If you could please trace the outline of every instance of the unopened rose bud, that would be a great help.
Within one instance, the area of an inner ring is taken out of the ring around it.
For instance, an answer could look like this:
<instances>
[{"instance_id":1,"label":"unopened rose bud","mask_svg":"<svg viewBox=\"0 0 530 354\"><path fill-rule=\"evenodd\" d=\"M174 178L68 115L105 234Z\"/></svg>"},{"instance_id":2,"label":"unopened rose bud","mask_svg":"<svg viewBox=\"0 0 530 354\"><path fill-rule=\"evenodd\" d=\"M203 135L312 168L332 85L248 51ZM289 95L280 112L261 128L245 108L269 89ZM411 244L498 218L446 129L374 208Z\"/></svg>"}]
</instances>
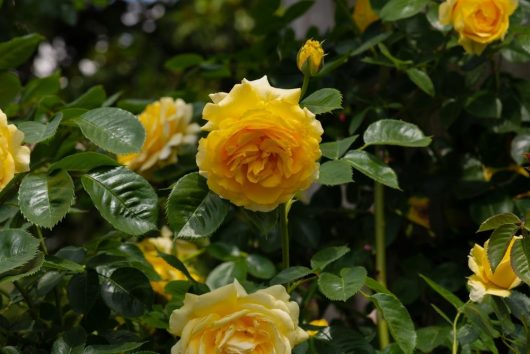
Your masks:
<instances>
[{"instance_id":1,"label":"unopened rose bud","mask_svg":"<svg viewBox=\"0 0 530 354\"><path fill-rule=\"evenodd\" d=\"M321 43L313 39L309 39L301 48L298 53L297 58L297 65L299 69L304 75L315 76L320 70L323 64L324 52L322 48Z\"/></svg>"}]
</instances>

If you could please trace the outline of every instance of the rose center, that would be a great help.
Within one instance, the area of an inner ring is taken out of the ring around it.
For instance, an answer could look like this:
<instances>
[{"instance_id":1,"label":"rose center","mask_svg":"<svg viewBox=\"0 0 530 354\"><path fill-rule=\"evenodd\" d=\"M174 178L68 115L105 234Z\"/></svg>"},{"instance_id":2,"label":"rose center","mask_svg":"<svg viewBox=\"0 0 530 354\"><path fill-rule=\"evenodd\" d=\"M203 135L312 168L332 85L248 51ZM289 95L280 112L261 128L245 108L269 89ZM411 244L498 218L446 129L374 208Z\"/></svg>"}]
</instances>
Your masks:
<instances>
[{"instance_id":1,"label":"rose center","mask_svg":"<svg viewBox=\"0 0 530 354\"><path fill-rule=\"evenodd\" d=\"M224 354L248 354L262 351L260 347L266 344L269 340L269 330L268 330L262 326L267 324L267 323L251 317L243 317L228 324L216 333L215 338L215 342L218 352Z\"/></svg>"},{"instance_id":2,"label":"rose center","mask_svg":"<svg viewBox=\"0 0 530 354\"><path fill-rule=\"evenodd\" d=\"M499 9L493 4L486 5L480 6L477 10L474 15L476 23L481 30L489 29L495 27L500 17Z\"/></svg>"}]
</instances>

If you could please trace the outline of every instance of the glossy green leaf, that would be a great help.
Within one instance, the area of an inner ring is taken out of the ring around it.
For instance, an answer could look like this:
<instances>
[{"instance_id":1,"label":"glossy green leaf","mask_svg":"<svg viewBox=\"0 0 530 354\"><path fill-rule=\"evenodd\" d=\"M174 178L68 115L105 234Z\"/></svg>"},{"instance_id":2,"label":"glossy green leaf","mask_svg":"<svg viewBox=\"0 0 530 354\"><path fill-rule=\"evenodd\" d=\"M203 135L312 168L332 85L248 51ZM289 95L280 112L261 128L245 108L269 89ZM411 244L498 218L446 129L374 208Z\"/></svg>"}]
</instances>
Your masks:
<instances>
[{"instance_id":1,"label":"glossy green leaf","mask_svg":"<svg viewBox=\"0 0 530 354\"><path fill-rule=\"evenodd\" d=\"M142 346L146 342L126 342L118 344L94 345L90 345L85 348L82 354L118 354L122 353L129 352ZM133 353L136 354L140 352Z\"/></svg>"},{"instance_id":2,"label":"glossy green leaf","mask_svg":"<svg viewBox=\"0 0 530 354\"><path fill-rule=\"evenodd\" d=\"M0 284L5 283L11 283L25 277L33 275L38 272L41 268L44 260L44 254L39 250L36 255L28 262L21 266L6 272L0 274Z\"/></svg>"},{"instance_id":3,"label":"glossy green leaf","mask_svg":"<svg viewBox=\"0 0 530 354\"><path fill-rule=\"evenodd\" d=\"M330 112L334 110L342 108L342 96L339 90L329 88L324 88L316 91L301 101L301 106L306 108L313 113L317 115Z\"/></svg>"},{"instance_id":4,"label":"glossy green leaf","mask_svg":"<svg viewBox=\"0 0 530 354\"><path fill-rule=\"evenodd\" d=\"M290 267L283 270L274 277L271 281L271 285L288 283L304 277L308 275L313 273L311 269L301 266L293 266L295 267Z\"/></svg>"},{"instance_id":5,"label":"glossy green leaf","mask_svg":"<svg viewBox=\"0 0 530 354\"><path fill-rule=\"evenodd\" d=\"M338 276L334 274L325 272L320 274L318 281L318 286L321 292L329 299L333 301L346 301L357 293L362 287L366 279L366 269L362 267L354 267L352 268L344 268L340 271L340 275Z\"/></svg>"},{"instance_id":6,"label":"glossy green leaf","mask_svg":"<svg viewBox=\"0 0 530 354\"><path fill-rule=\"evenodd\" d=\"M33 99L40 100L43 96L56 94L60 88L60 75L57 73L54 74L47 77L35 79L31 81L25 86L23 90L21 99L21 103L25 103Z\"/></svg>"},{"instance_id":7,"label":"glossy green leaf","mask_svg":"<svg viewBox=\"0 0 530 354\"><path fill-rule=\"evenodd\" d=\"M214 193L209 191L205 179L197 173L190 173L179 180L173 187L167 202L167 206L166 211L169 224L177 238L196 238L209 236L219 228L229 211L229 204Z\"/></svg>"},{"instance_id":8,"label":"glossy green leaf","mask_svg":"<svg viewBox=\"0 0 530 354\"><path fill-rule=\"evenodd\" d=\"M119 314L128 317L137 317L143 315L151 306L153 302L154 296L149 280L142 272L134 268L126 267L113 271L110 277L102 277L101 292L102 297L107 306Z\"/></svg>"},{"instance_id":9,"label":"glossy green leaf","mask_svg":"<svg viewBox=\"0 0 530 354\"><path fill-rule=\"evenodd\" d=\"M6 229L4 230L0 230L0 274L1 274L22 266L31 260L36 256L39 246L39 241L26 231L19 229Z\"/></svg>"},{"instance_id":10,"label":"glossy green leaf","mask_svg":"<svg viewBox=\"0 0 530 354\"><path fill-rule=\"evenodd\" d=\"M9 41L0 43L0 70L15 68L26 62L34 52L38 45L43 39L44 37L38 34L31 34L13 38Z\"/></svg>"},{"instance_id":11,"label":"glossy green leaf","mask_svg":"<svg viewBox=\"0 0 530 354\"><path fill-rule=\"evenodd\" d=\"M344 184L348 183L353 182L352 173L352 167L350 163L344 160L333 160L331 161L327 161L320 165L319 170L319 175L318 182L319 184L331 186Z\"/></svg>"},{"instance_id":12,"label":"glossy green leaf","mask_svg":"<svg viewBox=\"0 0 530 354\"><path fill-rule=\"evenodd\" d=\"M269 279L273 277L276 273L276 268L273 262L267 258L263 256L256 254L249 254L246 258L248 273L257 278L262 279Z\"/></svg>"},{"instance_id":13,"label":"glossy green leaf","mask_svg":"<svg viewBox=\"0 0 530 354\"><path fill-rule=\"evenodd\" d=\"M365 281L365 285L376 292L384 293L393 295L386 287L377 280L368 276L367 276Z\"/></svg>"},{"instance_id":14,"label":"glossy green leaf","mask_svg":"<svg viewBox=\"0 0 530 354\"><path fill-rule=\"evenodd\" d=\"M452 340L451 331L451 327L447 326L429 326L417 330L417 349L424 353L431 353L437 348L442 346L447 347L451 346Z\"/></svg>"},{"instance_id":15,"label":"glossy green leaf","mask_svg":"<svg viewBox=\"0 0 530 354\"><path fill-rule=\"evenodd\" d=\"M18 124L18 128L24 133L24 143L35 144L47 140L51 138L55 135L60 124L62 120L62 113L59 113L47 124L42 123L34 121L28 121L22 122Z\"/></svg>"},{"instance_id":16,"label":"glossy green leaf","mask_svg":"<svg viewBox=\"0 0 530 354\"><path fill-rule=\"evenodd\" d=\"M100 153L92 152L81 152L71 155L67 156L60 160L54 163L49 167L49 171L52 171L60 169L70 171L83 172L87 172L95 168L105 166L121 166L118 162L112 158L106 155Z\"/></svg>"},{"instance_id":17,"label":"glossy green leaf","mask_svg":"<svg viewBox=\"0 0 530 354\"><path fill-rule=\"evenodd\" d=\"M515 240L515 241L512 247L510 258L512 267L514 271L520 279L528 285L530 285L530 263L529 259L525 256L525 250L523 246L523 240Z\"/></svg>"},{"instance_id":18,"label":"glossy green leaf","mask_svg":"<svg viewBox=\"0 0 530 354\"><path fill-rule=\"evenodd\" d=\"M106 94L104 89L102 85L98 85L91 88L86 92L73 101L66 105L66 107L74 107L88 109L93 109L102 106L106 99Z\"/></svg>"},{"instance_id":19,"label":"glossy green leaf","mask_svg":"<svg viewBox=\"0 0 530 354\"><path fill-rule=\"evenodd\" d=\"M353 150L347 153L343 159L349 162L352 166L354 168L368 177L382 184L395 189L400 189L398 184L396 172L375 156L365 151Z\"/></svg>"},{"instance_id":20,"label":"glossy green leaf","mask_svg":"<svg viewBox=\"0 0 530 354\"><path fill-rule=\"evenodd\" d=\"M94 270L90 269L83 273L74 275L69 282L67 288L68 301L73 310L79 313L87 314L93 307L97 299L100 287L97 273Z\"/></svg>"},{"instance_id":21,"label":"glossy green leaf","mask_svg":"<svg viewBox=\"0 0 530 354\"><path fill-rule=\"evenodd\" d=\"M409 147L423 147L428 146L431 142L431 138L425 136L421 130L416 125L399 120L389 119L382 119L371 124L364 133L363 138L366 145L393 145Z\"/></svg>"},{"instance_id":22,"label":"glossy green leaf","mask_svg":"<svg viewBox=\"0 0 530 354\"><path fill-rule=\"evenodd\" d=\"M116 154L123 154L136 152L140 150L145 140L145 131L142 125L135 116L128 112L118 108L107 108L97 108L89 111L74 119L74 121L80 128L84 136L103 149Z\"/></svg>"},{"instance_id":23,"label":"glossy green leaf","mask_svg":"<svg viewBox=\"0 0 530 354\"><path fill-rule=\"evenodd\" d=\"M336 160L343 156L350 147L355 141L358 137L358 135L356 135L334 142L329 142L321 144L320 147L322 154L322 156L326 157L330 159Z\"/></svg>"},{"instance_id":24,"label":"glossy green leaf","mask_svg":"<svg viewBox=\"0 0 530 354\"><path fill-rule=\"evenodd\" d=\"M21 183L19 191L19 201L20 209L25 218L34 224L51 229L67 214L74 200L74 187L73 182L69 174L64 171L60 171L52 175L42 174L29 174L25 176Z\"/></svg>"},{"instance_id":25,"label":"glossy green leaf","mask_svg":"<svg viewBox=\"0 0 530 354\"><path fill-rule=\"evenodd\" d=\"M438 284L426 276L421 274L418 275L435 291L447 301L453 305L457 310L462 307L464 303L455 295L451 292L442 286Z\"/></svg>"},{"instance_id":26,"label":"glossy green leaf","mask_svg":"<svg viewBox=\"0 0 530 354\"><path fill-rule=\"evenodd\" d=\"M406 70L406 74L413 83L430 96L435 97L435 92L434 85L428 74L424 71L416 68L411 68Z\"/></svg>"},{"instance_id":27,"label":"glossy green leaf","mask_svg":"<svg viewBox=\"0 0 530 354\"><path fill-rule=\"evenodd\" d=\"M69 272L74 273L80 273L84 272L84 266L77 263L68 259L66 259L54 256L47 256L44 262L43 267L47 269L51 269Z\"/></svg>"},{"instance_id":28,"label":"glossy green leaf","mask_svg":"<svg viewBox=\"0 0 530 354\"><path fill-rule=\"evenodd\" d=\"M230 284L236 279L241 281L245 279L247 270L244 261L231 261L222 263L212 270L206 279L206 283L211 290L216 289L225 285Z\"/></svg>"},{"instance_id":29,"label":"glossy green leaf","mask_svg":"<svg viewBox=\"0 0 530 354\"><path fill-rule=\"evenodd\" d=\"M81 180L84 188L89 195L102 216L117 229L126 233L133 235L141 235L151 230L156 229L158 217L158 198L156 193L152 187L144 178L124 167L117 167L109 169L105 168L98 169L82 176Z\"/></svg>"},{"instance_id":30,"label":"glossy green leaf","mask_svg":"<svg viewBox=\"0 0 530 354\"><path fill-rule=\"evenodd\" d=\"M350 251L349 247L345 246L339 246L337 247L329 247L321 250L316 253L311 259L311 266L313 270L323 271L329 264L337 260L345 255Z\"/></svg>"},{"instance_id":31,"label":"glossy green leaf","mask_svg":"<svg viewBox=\"0 0 530 354\"><path fill-rule=\"evenodd\" d=\"M21 89L21 84L19 79L17 75L11 72L0 72L0 107L5 107L16 98L19 93Z\"/></svg>"},{"instance_id":32,"label":"glossy green leaf","mask_svg":"<svg viewBox=\"0 0 530 354\"><path fill-rule=\"evenodd\" d=\"M392 336L398 345L404 353L413 353L416 346L416 341L417 337L411 317L407 310L399 300L393 295L382 293L376 293L370 297L388 324L389 329Z\"/></svg>"},{"instance_id":33,"label":"glossy green leaf","mask_svg":"<svg viewBox=\"0 0 530 354\"><path fill-rule=\"evenodd\" d=\"M519 228L517 225L511 224L505 224L507 225L502 225L495 229L495 230L490 237L487 252L489 260L491 267L493 273L503 258L513 237Z\"/></svg>"},{"instance_id":34,"label":"glossy green leaf","mask_svg":"<svg viewBox=\"0 0 530 354\"><path fill-rule=\"evenodd\" d=\"M519 224L521 221L517 216L512 213L503 213L501 214L495 215L487 219L482 223L477 231L478 232L486 231L491 230L497 229L499 226L507 224Z\"/></svg>"},{"instance_id":35,"label":"glossy green leaf","mask_svg":"<svg viewBox=\"0 0 530 354\"><path fill-rule=\"evenodd\" d=\"M381 10L379 14L380 18L384 21L395 21L411 17L415 15L424 10L429 1L427 0L389 0L386 4Z\"/></svg>"},{"instance_id":36,"label":"glossy green leaf","mask_svg":"<svg viewBox=\"0 0 530 354\"><path fill-rule=\"evenodd\" d=\"M167 263L174 268L178 270L184 274L187 278L188 280L192 282L196 282L196 281L192 276L185 265L178 258L173 255L159 252L158 255Z\"/></svg>"}]
</instances>

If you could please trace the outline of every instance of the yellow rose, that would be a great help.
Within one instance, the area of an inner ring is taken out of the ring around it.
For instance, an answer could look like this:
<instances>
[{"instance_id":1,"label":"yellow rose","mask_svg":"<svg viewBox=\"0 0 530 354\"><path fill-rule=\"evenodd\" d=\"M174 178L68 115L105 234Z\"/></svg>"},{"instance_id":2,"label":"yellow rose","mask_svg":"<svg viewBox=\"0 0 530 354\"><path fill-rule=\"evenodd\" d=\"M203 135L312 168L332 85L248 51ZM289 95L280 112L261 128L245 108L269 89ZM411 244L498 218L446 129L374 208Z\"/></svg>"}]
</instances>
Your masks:
<instances>
[{"instance_id":1,"label":"yellow rose","mask_svg":"<svg viewBox=\"0 0 530 354\"><path fill-rule=\"evenodd\" d=\"M448 0L439 6L439 16L440 22L444 25L452 25L459 34L459 42L468 53L480 55L488 44L497 40L503 39L509 27L509 18L517 8L518 4L518 0Z\"/></svg>"},{"instance_id":2,"label":"yellow rose","mask_svg":"<svg viewBox=\"0 0 530 354\"><path fill-rule=\"evenodd\" d=\"M207 178L208 185L211 190L235 204L256 211L269 211L292 198L296 192L307 189L318 176L319 166L317 162L321 154L319 145L323 131L320 123L310 111L299 107L300 89L279 89L270 86L266 76L258 80L249 81L245 79L228 93L217 93L210 96L213 102L206 105L203 112L203 118L209 122L202 128L210 132L207 138L200 139L197 157L197 164L201 175Z\"/></svg>"},{"instance_id":3,"label":"yellow rose","mask_svg":"<svg viewBox=\"0 0 530 354\"><path fill-rule=\"evenodd\" d=\"M361 32L363 32L373 23L378 20L379 20L379 16L377 14L373 9L371 5L370 0L356 0L353 14L353 18L354 22Z\"/></svg>"},{"instance_id":4,"label":"yellow rose","mask_svg":"<svg viewBox=\"0 0 530 354\"><path fill-rule=\"evenodd\" d=\"M318 334L320 330L321 330L324 328L329 327L329 324L327 320L325 319L317 319L319 320L314 320L310 322L309 321L309 325L317 327L323 327L319 330L308 330L307 333L310 336L314 336Z\"/></svg>"},{"instance_id":5,"label":"yellow rose","mask_svg":"<svg viewBox=\"0 0 530 354\"><path fill-rule=\"evenodd\" d=\"M186 354L207 353L230 354L290 354L293 347L308 338L307 333L298 326L299 306L294 302L289 302L289 296L284 287L277 285L248 294L242 286L235 280L233 284L228 285L202 295L186 294L183 305L180 309L174 310L170 318L170 332L180 337L179 341L172 347L171 354Z\"/></svg>"},{"instance_id":6,"label":"yellow rose","mask_svg":"<svg viewBox=\"0 0 530 354\"><path fill-rule=\"evenodd\" d=\"M0 110L0 192L11 181L16 173L29 171L30 155L30 148L21 145L24 138L24 133L18 130L16 126L11 124L8 124L6 116L2 110Z\"/></svg>"},{"instance_id":7,"label":"yellow rose","mask_svg":"<svg viewBox=\"0 0 530 354\"><path fill-rule=\"evenodd\" d=\"M324 52L322 48L321 43L312 39L308 39L298 52L297 57L297 63L298 69L302 72L307 75L314 76L319 72L323 64Z\"/></svg>"},{"instance_id":8,"label":"yellow rose","mask_svg":"<svg viewBox=\"0 0 530 354\"><path fill-rule=\"evenodd\" d=\"M145 171L155 166L162 167L177 162L177 155L179 151L179 147L185 144L196 144L199 127L197 123L191 123L192 113L192 106L186 103L181 99L175 99L166 97L148 105L139 117L139 120L144 127L146 132L146 139L140 152L118 156L118 160L121 164L125 165L134 170Z\"/></svg>"},{"instance_id":9,"label":"yellow rose","mask_svg":"<svg viewBox=\"0 0 530 354\"><path fill-rule=\"evenodd\" d=\"M510 263L510 254L515 238L513 238L509 245L506 253L493 274L487 255L488 241L485 242L484 248L475 244L469 256L468 261L469 267L475 274L468 278L468 284L470 288L470 299L476 302L480 302L486 294L504 297L510 296L511 289L519 285L521 281L514 272Z\"/></svg>"}]
</instances>

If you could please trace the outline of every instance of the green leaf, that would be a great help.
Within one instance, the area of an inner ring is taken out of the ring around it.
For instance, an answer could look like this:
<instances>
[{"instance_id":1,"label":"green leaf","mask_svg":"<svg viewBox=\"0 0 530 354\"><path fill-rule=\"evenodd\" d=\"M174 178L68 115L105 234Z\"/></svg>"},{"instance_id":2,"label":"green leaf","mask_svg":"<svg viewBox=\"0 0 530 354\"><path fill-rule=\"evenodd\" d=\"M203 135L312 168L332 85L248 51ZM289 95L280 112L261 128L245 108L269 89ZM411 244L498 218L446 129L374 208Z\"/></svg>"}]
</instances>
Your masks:
<instances>
[{"instance_id":1,"label":"green leaf","mask_svg":"<svg viewBox=\"0 0 530 354\"><path fill-rule=\"evenodd\" d=\"M527 160L524 154L530 152L530 134L518 134L513 138L511 145L510 153L512 158L516 163L520 165L524 164Z\"/></svg>"},{"instance_id":2,"label":"green leaf","mask_svg":"<svg viewBox=\"0 0 530 354\"><path fill-rule=\"evenodd\" d=\"M488 336L495 338L499 337L500 333L495 329L490 318L487 313L474 303L468 302L462 306L461 310L465 315L472 323L476 327L480 328Z\"/></svg>"},{"instance_id":3,"label":"green leaf","mask_svg":"<svg viewBox=\"0 0 530 354\"><path fill-rule=\"evenodd\" d=\"M482 91L475 94L468 99L465 107L466 111L475 116L481 118L500 118L502 113L502 103L499 98L494 95L495 94L488 92Z\"/></svg>"},{"instance_id":4,"label":"green leaf","mask_svg":"<svg viewBox=\"0 0 530 354\"><path fill-rule=\"evenodd\" d=\"M327 272L321 273L318 279L318 286L321 292L329 299L333 301L346 301L357 293L362 287L366 279L366 269L362 267L354 267L352 268L343 268L340 272L340 276Z\"/></svg>"},{"instance_id":5,"label":"green leaf","mask_svg":"<svg viewBox=\"0 0 530 354\"><path fill-rule=\"evenodd\" d=\"M375 156L365 151L353 150L347 153L343 159L349 162L354 168L368 177L391 188L400 189L398 184L396 172Z\"/></svg>"},{"instance_id":6,"label":"green leaf","mask_svg":"<svg viewBox=\"0 0 530 354\"><path fill-rule=\"evenodd\" d=\"M109 108L107 107L94 109L83 114L79 117L73 119L75 123L79 126L84 136L103 149L116 154L124 154L136 152L140 150L145 140L145 131L142 125L134 115L128 112L118 108Z\"/></svg>"},{"instance_id":7,"label":"green leaf","mask_svg":"<svg viewBox=\"0 0 530 354\"><path fill-rule=\"evenodd\" d=\"M417 330L417 349L425 353L432 353L435 348L442 346L449 347L452 341L451 330L450 326L429 326Z\"/></svg>"},{"instance_id":8,"label":"green leaf","mask_svg":"<svg viewBox=\"0 0 530 354\"><path fill-rule=\"evenodd\" d=\"M52 171L60 169L70 171L83 172L87 172L95 168L105 166L121 166L118 162L112 158L106 155L100 153L92 152L81 152L71 155L67 156L60 160L54 163L49 167L49 171Z\"/></svg>"},{"instance_id":9,"label":"green leaf","mask_svg":"<svg viewBox=\"0 0 530 354\"><path fill-rule=\"evenodd\" d=\"M34 224L50 229L54 227L59 221L63 219L68 212L74 200L74 184L69 174L64 171L60 171L52 176L43 173L33 174L29 174L24 177L21 183L19 191L19 201L20 209L25 218Z\"/></svg>"},{"instance_id":10,"label":"green leaf","mask_svg":"<svg viewBox=\"0 0 530 354\"><path fill-rule=\"evenodd\" d=\"M51 138L55 135L58 128L62 120L62 113L58 113L50 123L46 124L42 123L33 121L28 121L22 122L18 124L18 128L24 133L24 143L35 144L47 140Z\"/></svg>"},{"instance_id":11,"label":"green leaf","mask_svg":"<svg viewBox=\"0 0 530 354\"><path fill-rule=\"evenodd\" d=\"M9 41L0 43L0 70L15 68L26 62L28 60L44 37L38 34L31 34L13 38Z\"/></svg>"},{"instance_id":12,"label":"green leaf","mask_svg":"<svg viewBox=\"0 0 530 354\"><path fill-rule=\"evenodd\" d=\"M11 283L27 276L30 276L36 273L41 269L44 259L44 255L42 252L38 251L34 258L28 262L21 266L17 268L4 273L0 273L0 284L5 283Z\"/></svg>"},{"instance_id":13,"label":"green leaf","mask_svg":"<svg viewBox=\"0 0 530 354\"><path fill-rule=\"evenodd\" d=\"M21 89L21 84L19 79L17 75L11 72L2 72L0 75L0 107L5 107L15 99L19 93Z\"/></svg>"},{"instance_id":14,"label":"green leaf","mask_svg":"<svg viewBox=\"0 0 530 354\"><path fill-rule=\"evenodd\" d=\"M448 290L442 286L438 284L426 276L421 274L418 275L435 291L447 301L453 305L457 310L461 308L464 304L458 297Z\"/></svg>"},{"instance_id":15,"label":"green leaf","mask_svg":"<svg viewBox=\"0 0 530 354\"><path fill-rule=\"evenodd\" d=\"M273 262L267 258L260 255L255 254L249 254L246 258L248 273L257 278L262 279L269 279L273 277L276 273L276 269Z\"/></svg>"},{"instance_id":16,"label":"green leaf","mask_svg":"<svg viewBox=\"0 0 530 354\"><path fill-rule=\"evenodd\" d=\"M191 173L181 178L173 187L167 202L167 206L166 211L169 224L177 238L196 238L209 236L219 228L229 211L229 204L214 193L209 191L205 179L197 173Z\"/></svg>"},{"instance_id":17,"label":"green leaf","mask_svg":"<svg viewBox=\"0 0 530 354\"><path fill-rule=\"evenodd\" d=\"M106 94L104 89L100 84L91 88L86 92L80 96L76 99L65 106L70 108L75 107L79 108L92 109L102 106L106 99Z\"/></svg>"},{"instance_id":18,"label":"green leaf","mask_svg":"<svg viewBox=\"0 0 530 354\"><path fill-rule=\"evenodd\" d=\"M118 101L117 106L120 108L133 113L139 113L143 111L147 105L153 102L153 100L147 99L123 99Z\"/></svg>"},{"instance_id":19,"label":"green leaf","mask_svg":"<svg viewBox=\"0 0 530 354\"><path fill-rule=\"evenodd\" d=\"M158 217L158 198L156 193L150 184L142 177L124 167L116 167L111 169L98 169L82 176L81 180L84 188L92 200L102 216L112 225L119 230L132 235L141 235L151 230L156 229Z\"/></svg>"},{"instance_id":20,"label":"green leaf","mask_svg":"<svg viewBox=\"0 0 530 354\"><path fill-rule=\"evenodd\" d=\"M416 125L399 120L387 119L383 119L370 124L362 137L366 145L394 145L408 147L423 147L428 146L431 142L431 138L425 136L421 130Z\"/></svg>"},{"instance_id":21,"label":"green leaf","mask_svg":"<svg viewBox=\"0 0 530 354\"><path fill-rule=\"evenodd\" d=\"M406 73L410 80L423 91L430 96L433 97L435 96L435 91L433 83L429 76L425 71L415 68L406 69Z\"/></svg>"},{"instance_id":22,"label":"green leaf","mask_svg":"<svg viewBox=\"0 0 530 354\"><path fill-rule=\"evenodd\" d=\"M117 313L126 317L138 317L144 314L151 306L153 302L154 296L149 280L143 273L135 268L129 267L124 267L113 271L110 277L102 277L101 292L102 297L107 306Z\"/></svg>"},{"instance_id":23,"label":"green leaf","mask_svg":"<svg viewBox=\"0 0 530 354\"><path fill-rule=\"evenodd\" d=\"M515 241L512 247L511 254L511 265L514 271L519 278L528 285L530 285L530 262L525 254L525 250L523 247L523 240L515 240Z\"/></svg>"},{"instance_id":24,"label":"green leaf","mask_svg":"<svg viewBox=\"0 0 530 354\"><path fill-rule=\"evenodd\" d=\"M375 279L370 277L367 277L365 281L365 285L376 292L384 293L393 295L385 286Z\"/></svg>"},{"instance_id":25,"label":"green leaf","mask_svg":"<svg viewBox=\"0 0 530 354\"><path fill-rule=\"evenodd\" d=\"M497 229L499 226L507 224L520 224L521 220L517 216L512 213L504 213L492 216L482 223L477 231L478 232L486 231L491 230Z\"/></svg>"},{"instance_id":26,"label":"green leaf","mask_svg":"<svg viewBox=\"0 0 530 354\"><path fill-rule=\"evenodd\" d=\"M247 271L245 263L242 261L231 261L222 263L212 270L206 279L206 283L210 289L214 290L225 285L230 284L236 279L243 281L246 277L246 273Z\"/></svg>"},{"instance_id":27,"label":"green leaf","mask_svg":"<svg viewBox=\"0 0 530 354\"><path fill-rule=\"evenodd\" d=\"M349 148L355 141L358 137L358 135L356 135L334 142L330 142L321 144L320 147L323 156L332 159L336 160L343 156Z\"/></svg>"},{"instance_id":28,"label":"green leaf","mask_svg":"<svg viewBox=\"0 0 530 354\"><path fill-rule=\"evenodd\" d=\"M118 354L126 352L129 352L142 346L146 342L127 342L119 344L95 345L90 345L85 348L83 354Z\"/></svg>"},{"instance_id":29,"label":"green leaf","mask_svg":"<svg viewBox=\"0 0 530 354\"><path fill-rule=\"evenodd\" d=\"M490 237L487 250L488 257L491 267L493 273L503 258L513 237L519 228L517 225L509 224L499 226Z\"/></svg>"},{"instance_id":30,"label":"green leaf","mask_svg":"<svg viewBox=\"0 0 530 354\"><path fill-rule=\"evenodd\" d=\"M311 259L311 266L314 271L320 271L325 270L326 266L342 257L350 251L349 247L345 246L340 246L336 247L329 247L321 250L316 253Z\"/></svg>"},{"instance_id":31,"label":"green leaf","mask_svg":"<svg viewBox=\"0 0 530 354\"><path fill-rule=\"evenodd\" d=\"M173 255L160 252L158 252L159 257L160 257L167 263L174 268L178 270L184 274L187 278L190 281L195 283L197 282L192 276L189 272L186 266L178 258Z\"/></svg>"},{"instance_id":32,"label":"green leaf","mask_svg":"<svg viewBox=\"0 0 530 354\"><path fill-rule=\"evenodd\" d=\"M301 102L301 106L306 108L310 111L316 115L330 112L334 110L342 108L342 96L339 90L330 88L325 88L317 91L313 93L307 97Z\"/></svg>"},{"instance_id":33,"label":"green leaf","mask_svg":"<svg viewBox=\"0 0 530 354\"><path fill-rule=\"evenodd\" d=\"M44 268L57 270L69 272L74 273L80 273L84 272L84 266L81 265L73 261L66 259L54 256L46 256L43 266Z\"/></svg>"},{"instance_id":34,"label":"green leaf","mask_svg":"<svg viewBox=\"0 0 530 354\"><path fill-rule=\"evenodd\" d=\"M271 281L271 285L282 284L288 283L306 276L313 273L311 269L301 266L293 266L295 267L290 267L283 270L274 277Z\"/></svg>"},{"instance_id":35,"label":"green leaf","mask_svg":"<svg viewBox=\"0 0 530 354\"><path fill-rule=\"evenodd\" d=\"M393 295L382 293L376 293L370 297L381 313L384 319L387 321L390 332L398 345L404 353L413 353L416 346L416 334L412 320L407 310L399 300Z\"/></svg>"},{"instance_id":36,"label":"green leaf","mask_svg":"<svg viewBox=\"0 0 530 354\"><path fill-rule=\"evenodd\" d=\"M201 64L205 59L200 55L192 53L187 53L185 54L180 54L173 57L168 60L164 63L164 67L172 72L179 73L188 68Z\"/></svg>"},{"instance_id":37,"label":"green leaf","mask_svg":"<svg viewBox=\"0 0 530 354\"><path fill-rule=\"evenodd\" d=\"M327 161L320 165L318 183L322 185L326 185L331 186L343 184L353 182L352 173L352 167L350 163L344 160L333 160L331 161Z\"/></svg>"},{"instance_id":38,"label":"green leaf","mask_svg":"<svg viewBox=\"0 0 530 354\"><path fill-rule=\"evenodd\" d=\"M395 21L411 17L415 15L424 10L429 1L427 0L389 0L386 4L381 10L379 14L380 18L384 21Z\"/></svg>"},{"instance_id":39,"label":"green leaf","mask_svg":"<svg viewBox=\"0 0 530 354\"><path fill-rule=\"evenodd\" d=\"M25 103L33 99L38 99L40 100L43 96L56 94L60 88L60 75L57 73L44 78L35 79L29 82L25 87L23 91L21 99L21 103Z\"/></svg>"},{"instance_id":40,"label":"green leaf","mask_svg":"<svg viewBox=\"0 0 530 354\"><path fill-rule=\"evenodd\" d=\"M67 289L68 301L73 310L77 312L77 313L86 314L91 310L96 301L99 290L99 279L96 271L90 269L83 273L74 275L68 284Z\"/></svg>"},{"instance_id":41,"label":"green leaf","mask_svg":"<svg viewBox=\"0 0 530 354\"><path fill-rule=\"evenodd\" d=\"M0 230L0 274L1 274L22 266L32 260L36 256L39 246L39 241L26 231L19 229L7 229L5 230Z\"/></svg>"}]
</instances>

